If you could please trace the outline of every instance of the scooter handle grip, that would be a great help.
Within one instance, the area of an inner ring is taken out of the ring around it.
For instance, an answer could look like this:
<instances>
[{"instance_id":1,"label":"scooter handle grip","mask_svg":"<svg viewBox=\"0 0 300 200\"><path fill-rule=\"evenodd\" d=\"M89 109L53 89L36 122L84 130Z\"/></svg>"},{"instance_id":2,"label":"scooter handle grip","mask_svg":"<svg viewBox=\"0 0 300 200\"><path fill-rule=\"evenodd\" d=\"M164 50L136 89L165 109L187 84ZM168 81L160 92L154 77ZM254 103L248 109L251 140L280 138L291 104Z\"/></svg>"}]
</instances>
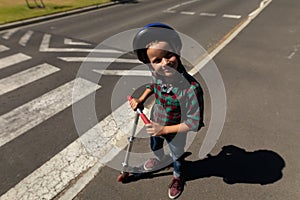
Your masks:
<instances>
[{"instance_id":1,"label":"scooter handle grip","mask_svg":"<svg viewBox=\"0 0 300 200\"><path fill-rule=\"evenodd\" d=\"M146 124L150 124L150 121L144 113L138 108L137 110L140 115L141 118L145 125ZM132 96L128 95L127 97L128 101L130 101L134 98Z\"/></svg>"},{"instance_id":2,"label":"scooter handle grip","mask_svg":"<svg viewBox=\"0 0 300 200\"><path fill-rule=\"evenodd\" d=\"M134 98L132 96L128 95L127 97L128 101L130 101Z\"/></svg>"}]
</instances>

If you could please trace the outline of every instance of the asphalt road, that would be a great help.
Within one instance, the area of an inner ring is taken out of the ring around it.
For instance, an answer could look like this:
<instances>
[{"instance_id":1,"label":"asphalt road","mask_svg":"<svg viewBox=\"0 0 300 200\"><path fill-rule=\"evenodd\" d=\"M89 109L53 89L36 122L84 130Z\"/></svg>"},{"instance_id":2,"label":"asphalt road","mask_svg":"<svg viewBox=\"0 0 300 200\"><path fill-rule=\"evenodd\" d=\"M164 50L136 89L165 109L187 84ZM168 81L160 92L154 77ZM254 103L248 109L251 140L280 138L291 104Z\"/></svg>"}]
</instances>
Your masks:
<instances>
[{"instance_id":1,"label":"asphalt road","mask_svg":"<svg viewBox=\"0 0 300 200\"><path fill-rule=\"evenodd\" d=\"M0 107L1 122L4 132L0 135L15 135L11 138L5 137L1 138L0 156L1 160L0 190L1 198L6 199L5 193L13 194L10 188L26 187L34 179L26 179L34 176L38 168L44 169L44 165L75 141L79 137L73 119L71 104L67 94L70 82L76 78L81 62L72 59L86 57L89 51L108 38L124 31L142 26L149 22L160 21L171 25L181 32L191 37L209 51L213 50L218 42L237 27L254 10L259 6L259 1L185 1L186 5L181 1L146 1L141 1L116 5L93 11L2 32L0 40L1 78L3 84L9 80L15 83L16 79L11 78L14 74L47 63L45 71L29 83L22 83L19 87L10 89L10 86L1 86ZM187 157L189 173L185 189L180 199L299 199L299 178L300 163L297 158L299 151L299 104L300 100L299 85L299 30L299 3L295 0L288 3L273 0L230 44L220 51L214 59L224 81L227 99L227 112L225 124L220 138L211 153L213 157L199 160L198 153L208 126L201 130L188 150L192 154ZM117 183L118 170L104 166L94 179L77 195L77 199L167 199L167 186L171 178L171 171L167 170L148 179L144 179L126 184ZM79 134L84 133L100 121L104 120L113 110L110 105L113 87L119 80L119 76L106 75L97 83L92 82L99 74L94 73L93 69L103 69L103 62L88 64L88 86L96 88L95 97L97 101L95 107L98 121L91 120L81 129ZM69 182L62 186L54 185L54 191L42 184L33 189L37 191L44 187L48 189L35 199L51 199L63 190ZM206 96L206 124L209 124L211 115L209 91L198 73L195 77L202 82ZM147 152L147 139L139 139L135 144L135 152ZM130 69L134 64L125 62L112 64L111 68L119 70ZM82 105L90 101L92 91L87 91L87 96L73 104ZM74 172L69 175L60 174L61 180L71 180L78 175ZM223 148L230 145L231 155L221 154ZM96 56L103 58L111 56L113 52L105 53L101 52ZM49 95L43 99L39 98L53 90L55 95L49 100ZM116 104L120 105L125 102L125 92L120 99ZM93 166L92 160L91 164L81 168L80 173ZM135 59L132 55L125 54L124 59ZM29 196L23 195L23 199L34 199ZM120 162L120 156L113 161ZM49 173L55 170L49 166ZM85 166L84 159L79 165ZM38 98L36 104L31 102ZM51 181L43 184L52 184Z\"/></svg>"}]
</instances>

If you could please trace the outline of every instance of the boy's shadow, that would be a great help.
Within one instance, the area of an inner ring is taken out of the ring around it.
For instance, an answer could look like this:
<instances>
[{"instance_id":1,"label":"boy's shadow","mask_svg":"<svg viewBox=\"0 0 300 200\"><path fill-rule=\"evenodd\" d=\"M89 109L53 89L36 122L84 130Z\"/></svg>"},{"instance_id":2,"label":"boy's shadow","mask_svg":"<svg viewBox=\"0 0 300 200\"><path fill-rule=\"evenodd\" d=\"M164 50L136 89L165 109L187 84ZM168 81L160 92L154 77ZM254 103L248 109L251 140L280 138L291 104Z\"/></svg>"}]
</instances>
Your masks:
<instances>
[{"instance_id":1,"label":"boy's shadow","mask_svg":"<svg viewBox=\"0 0 300 200\"><path fill-rule=\"evenodd\" d=\"M202 160L192 161L186 161L184 170L185 174L185 181L195 180L196 179L213 176L222 177L224 181L229 184L239 183L268 184L273 183L281 179L282 175L282 170L285 165L284 159L276 153L272 151L268 150L260 150L249 152L241 148L231 145L223 147L221 152L214 156L208 155L208 157Z\"/></svg>"}]
</instances>

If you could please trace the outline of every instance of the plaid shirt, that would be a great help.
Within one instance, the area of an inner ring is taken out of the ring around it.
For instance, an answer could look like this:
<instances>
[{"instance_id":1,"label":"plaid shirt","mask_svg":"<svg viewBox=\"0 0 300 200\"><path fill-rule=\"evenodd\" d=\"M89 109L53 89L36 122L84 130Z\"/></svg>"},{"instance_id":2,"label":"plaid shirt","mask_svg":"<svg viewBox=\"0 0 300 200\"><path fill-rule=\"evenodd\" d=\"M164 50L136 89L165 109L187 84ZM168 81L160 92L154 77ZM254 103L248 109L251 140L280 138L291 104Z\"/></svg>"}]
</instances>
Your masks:
<instances>
[{"instance_id":1,"label":"plaid shirt","mask_svg":"<svg viewBox=\"0 0 300 200\"><path fill-rule=\"evenodd\" d=\"M196 131L204 126L203 119L203 112L204 108L203 97L203 92L201 87L199 83L190 75L184 70L180 75L181 77L172 85L165 82L162 77L161 77L154 72L152 78L152 83L147 85L146 87L152 90L155 96L155 103L152 109L151 114L151 120L156 122L164 126L170 125L174 125L184 123L189 127L191 131Z\"/></svg>"}]
</instances>

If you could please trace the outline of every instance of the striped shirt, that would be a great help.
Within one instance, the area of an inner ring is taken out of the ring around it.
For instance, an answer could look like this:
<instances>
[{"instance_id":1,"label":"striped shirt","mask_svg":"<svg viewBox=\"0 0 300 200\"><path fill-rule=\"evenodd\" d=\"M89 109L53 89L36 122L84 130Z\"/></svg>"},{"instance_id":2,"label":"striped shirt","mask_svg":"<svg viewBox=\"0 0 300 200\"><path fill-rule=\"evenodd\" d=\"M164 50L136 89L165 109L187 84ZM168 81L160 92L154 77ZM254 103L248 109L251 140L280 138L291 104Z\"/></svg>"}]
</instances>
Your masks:
<instances>
[{"instance_id":1,"label":"striped shirt","mask_svg":"<svg viewBox=\"0 0 300 200\"><path fill-rule=\"evenodd\" d=\"M184 123L189 127L190 131L196 131L204 126L203 119L204 104L203 101L203 91L199 83L190 75L184 70L179 76L177 80L176 76L176 83L170 84L165 82L163 78L154 72L152 78L152 83L145 87L151 89L155 96L155 103L152 109L151 114L151 120L160 124L164 126L173 125Z\"/></svg>"}]
</instances>

